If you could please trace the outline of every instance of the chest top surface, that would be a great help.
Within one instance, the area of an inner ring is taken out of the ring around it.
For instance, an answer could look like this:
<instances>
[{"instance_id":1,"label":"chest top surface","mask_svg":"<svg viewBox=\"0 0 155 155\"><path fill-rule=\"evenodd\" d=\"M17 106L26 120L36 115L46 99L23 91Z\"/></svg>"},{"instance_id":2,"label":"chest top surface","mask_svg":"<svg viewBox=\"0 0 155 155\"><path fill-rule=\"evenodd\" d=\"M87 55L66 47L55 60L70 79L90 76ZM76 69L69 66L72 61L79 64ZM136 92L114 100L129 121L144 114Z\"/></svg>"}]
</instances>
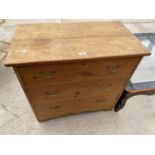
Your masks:
<instances>
[{"instance_id":1,"label":"chest top surface","mask_svg":"<svg viewBox=\"0 0 155 155\"><path fill-rule=\"evenodd\" d=\"M38 24L33 24L17 25L16 29L10 50L7 56L5 64L7 66L14 66L24 64L38 63L49 62L63 61L76 60L88 59L103 58L122 57L133 56L138 56L149 55L149 53L146 49L128 30L121 22L94 22L90 23L84 22L86 23L60 23Z\"/></svg>"}]
</instances>

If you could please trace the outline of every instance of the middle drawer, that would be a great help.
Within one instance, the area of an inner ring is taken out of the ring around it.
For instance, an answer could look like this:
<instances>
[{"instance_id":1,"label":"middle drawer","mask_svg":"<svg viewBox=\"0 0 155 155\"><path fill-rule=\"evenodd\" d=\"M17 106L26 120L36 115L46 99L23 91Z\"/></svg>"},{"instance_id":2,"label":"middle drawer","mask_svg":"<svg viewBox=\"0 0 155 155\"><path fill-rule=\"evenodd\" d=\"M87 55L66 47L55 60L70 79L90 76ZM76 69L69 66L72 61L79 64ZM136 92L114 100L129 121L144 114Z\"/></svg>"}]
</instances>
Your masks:
<instances>
[{"instance_id":1,"label":"middle drawer","mask_svg":"<svg viewBox=\"0 0 155 155\"><path fill-rule=\"evenodd\" d=\"M102 95L107 96L111 96L112 98L116 98L120 93L123 88L125 83L125 79L121 78L123 79L108 79L95 81L87 82L72 83L68 84L47 86L37 87L27 88L28 93L33 104L45 103L46 104L48 102L53 103L57 101L68 100L79 99L84 97L93 96L97 96Z\"/></svg>"}]
</instances>

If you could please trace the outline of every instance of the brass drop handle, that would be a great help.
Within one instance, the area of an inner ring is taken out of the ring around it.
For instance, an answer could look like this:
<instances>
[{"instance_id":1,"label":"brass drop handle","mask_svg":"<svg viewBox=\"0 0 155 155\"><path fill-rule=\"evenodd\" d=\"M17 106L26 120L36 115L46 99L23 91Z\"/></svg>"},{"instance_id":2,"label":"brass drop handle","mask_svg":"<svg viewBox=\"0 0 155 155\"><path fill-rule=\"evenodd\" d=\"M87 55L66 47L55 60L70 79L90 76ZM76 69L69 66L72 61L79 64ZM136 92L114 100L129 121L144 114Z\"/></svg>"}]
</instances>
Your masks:
<instances>
[{"instance_id":1,"label":"brass drop handle","mask_svg":"<svg viewBox=\"0 0 155 155\"><path fill-rule=\"evenodd\" d=\"M55 77L57 75L55 71L51 71L47 72L42 72L40 76L43 78L49 79Z\"/></svg>"},{"instance_id":2,"label":"brass drop handle","mask_svg":"<svg viewBox=\"0 0 155 155\"><path fill-rule=\"evenodd\" d=\"M120 66L118 65L111 65L107 66L107 68L110 72L114 73L112 72L117 72L119 70Z\"/></svg>"},{"instance_id":3,"label":"brass drop handle","mask_svg":"<svg viewBox=\"0 0 155 155\"><path fill-rule=\"evenodd\" d=\"M50 91L52 92L46 92L46 95L49 97L55 97L56 96L58 92L54 92Z\"/></svg>"},{"instance_id":4,"label":"brass drop handle","mask_svg":"<svg viewBox=\"0 0 155 155\"><path fill-rule=\"evenodd\" d=\"M110 90L112 88L112 84L108 83L110 84L101 85L102 88L106 90Z\"/></svg>"},{"instance_id":5,"label":"brass drop handle","mask_svg":"<svg viewBox=\"0 0 155 155\"><path fill-rule=\"evenodd\" d=\"M98 103L105 102L105 99L97 99L96 102Z\"/></svg>"},{"instance_id":6,"label":"brass drop handle","mask_svg":"<svg viewBox=\"0 0 155 155\"><path fill-rule=\"evenodd\" d=\"M50 110L54 110L58 109L62 107L62 105L56 105L54 106L50 106L49 108Z\"/></svg>"}]
</instances>

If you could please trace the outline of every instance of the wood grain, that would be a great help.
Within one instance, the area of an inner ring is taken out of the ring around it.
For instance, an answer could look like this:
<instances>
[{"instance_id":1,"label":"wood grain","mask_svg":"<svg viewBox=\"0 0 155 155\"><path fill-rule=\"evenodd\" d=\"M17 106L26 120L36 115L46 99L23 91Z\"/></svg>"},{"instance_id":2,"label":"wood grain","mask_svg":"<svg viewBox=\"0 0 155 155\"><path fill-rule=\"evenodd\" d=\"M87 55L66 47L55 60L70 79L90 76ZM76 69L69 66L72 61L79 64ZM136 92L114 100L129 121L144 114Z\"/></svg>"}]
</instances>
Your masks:
<instances>
[{"instance_id":1,"label":"wood grain","mask_svg":"<svg viewBox=\"0 0 155 155\"><path fill-rule=\"evenodd\" d=\"M117 35L131 35L131 33L123 26L121 22L84 22L80 23L57 23L37 24L27 24L17 25L16 31L14 39L17 40L21 40L26 39L24 40L33 39L56 39L54 38L62 39L66 38L66 39L70 38L74 38L93 37L114 36Z\"/></svg>"},{"instance_id":2,"label":"wood grain","mask_svg":"<svg viewBox=\"0 0 155 155\"><path fill-rule=\"evenodd\" d=\"M18 67L18 69L23 79L23 80L25 87L43 86L48 85L52 85L68 83L79 82L86 81L90 81L100 79L111 78L126 77L130 76L130 73L133 68L135 68L135 66L139 60L139 59L140 58L136 57L134 58L116 59L112 59L101 61L90 61L71 63L64 63L44 65L39 65L22 67ZM54 71L55 75L54 77L48 78L42 76L42 73L49 73ZM114 72L110 72L110 67L114 67L112 66L119 66L119 68Z\"/></svg>"},{"instance_id":3,"label":"wood grain","mask_svg":"<svg viewBox=\"0 0 155 155\"><path fill-rule=\"evenodd\" d=\"M46 24L22 25L17 26L17 28L12 44L11 48L6 59L5 65L10 66L14 65L15 66L25 64L44 63L48 62L67 61L79 60L92 59L109 58L114 57L137 56L148 55L150 54L142 44L119 22L99 22L95 23L68 23Z\"/></svg>"},{"instance_id":4,"label":"wood grain","mask_svg":"<svg viewBox=\"0 0 155 155\"><path fill-rule=\"evenodd\" d=\"M36 116L39 121L43 121L48 119L81 112L101 110L112 110L116 104L125 88L130 78L143 56L150 54L136 38L119 22L96 22L94 23L79 23L47 24L37 24L21 25L17 26L11 48L7 57L5 65L13 67L24 91Z\"/></svg>"},{"instance_id":5,"label":"wood grain","mask_svg":"<svg viewBox=\"0 0 155 155\"><path fill-rule=\"evenodd\" d=\"M29 95L27 90L26 89L21 76L20 73L19 73L17 68L15 67L13 67L15 73L17 77L24 92L27 98L27 100L28 100L32 110L34 113L38 121L41 121L39 120L39 116L37 112L37 111L31 101L31 99Z\"/></svg>"},{"instance_id":6,"label":"wood grain","mask_svg":"<svg viewBox=\"0 0 155 155\"><path fill-rule=\"evenodd\" d=\"M82 112L95 111L99 110L108 111L113 109L114 103L114 99L103 97L105 96L96 96L98 97L93 97L85 98L77 100L72 100L60 102L62 101L60 101L54 104L49 103L49 102L45 105L43 104L35 105L36 112L37 112L39 117L39 121L44 121L48 119L55 118L71 114L81 113Z\"/></svg>"},{"instance_id":7,"label":"wood grain","mask_svg":"<svg viewBox=\"0 0 155 155\"><path fill-rule=\"evenodd\" d=\"M59 85L49 86L51 85L39 87L27 88L28 93L31 98L31 101L35 104L40 104L38 103L46 104L47 102L54 103L57 101L74 100L75 100L87 97L98 96L111 96L111 98L116 98L120 92L120 91L122 88L122 84L125 83L126 79L125 78L121 79L123 78L112 79L108 78L108 79L101 80L88 82L87 81L75 83ZM113 94L113 96L110 95ZM115 81L117 80L118 82Z\"/></svg>"}]
</instances>

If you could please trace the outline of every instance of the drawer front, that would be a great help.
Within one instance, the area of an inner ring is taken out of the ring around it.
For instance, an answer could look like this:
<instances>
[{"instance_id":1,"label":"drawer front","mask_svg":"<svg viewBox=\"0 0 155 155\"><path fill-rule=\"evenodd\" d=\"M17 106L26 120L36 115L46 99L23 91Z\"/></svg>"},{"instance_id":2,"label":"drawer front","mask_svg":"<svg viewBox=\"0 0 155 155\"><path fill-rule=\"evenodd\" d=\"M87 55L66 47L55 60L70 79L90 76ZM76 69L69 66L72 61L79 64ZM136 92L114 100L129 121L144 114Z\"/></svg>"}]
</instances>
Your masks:
<instances>
[{"instance_id":1,"label":"drawer front","mask_svg":"<svg viewBox=\"0 0 155 155\"><path fill-rule=\"evenodd\" d=\"M123 79L107 79L99 81L84 82L69 84L58 85L37 87L27 88L29 95L33 104L39 104L41 103L45 104L49 102L52 103L54 103L58 101L69 100L74 100L82 98L88 96L95 96L100 95L111 96L112 98L116 98L124 86L125 80L125 79L121 78Z\"/></svg>"},{"instance_id":2,"label":"drawer front","mask_svg":"<svg viewBox=\"0 0 155 155\"><path fill-rule=\"evenodd\" d=\"M122 59L95 61L84 62L64 63L59 64L43 65L39 65L23 67L19 67L17 68L22 78L25 87L30 87L48 85L52 85L59 84L76 82L85 81L89 81L99 79L114 77L126 77L130 76L131 73L139 61L139 58L128 58L126 59Z\"/></svg>"},{"instance_id":3,"label":"drawer front","mask_svg":"<svg viewBox=\"0 0 155 155\"><path fill-rule=\"evenodd\" d=\"M101 96L103 97L95 97L87 98L80 100L75 100L65 101L66 103L60 101L60 102L53 104L49 103L45 105L43 104L39 104L34 106L36 113L37 114L40 121L43 121L52 118L54 118L66 115L78 113L82 112L91 111L103 110L108 111L112 110L115 104L115 100L108 98Z\"/></svg>"}]
</instances>

